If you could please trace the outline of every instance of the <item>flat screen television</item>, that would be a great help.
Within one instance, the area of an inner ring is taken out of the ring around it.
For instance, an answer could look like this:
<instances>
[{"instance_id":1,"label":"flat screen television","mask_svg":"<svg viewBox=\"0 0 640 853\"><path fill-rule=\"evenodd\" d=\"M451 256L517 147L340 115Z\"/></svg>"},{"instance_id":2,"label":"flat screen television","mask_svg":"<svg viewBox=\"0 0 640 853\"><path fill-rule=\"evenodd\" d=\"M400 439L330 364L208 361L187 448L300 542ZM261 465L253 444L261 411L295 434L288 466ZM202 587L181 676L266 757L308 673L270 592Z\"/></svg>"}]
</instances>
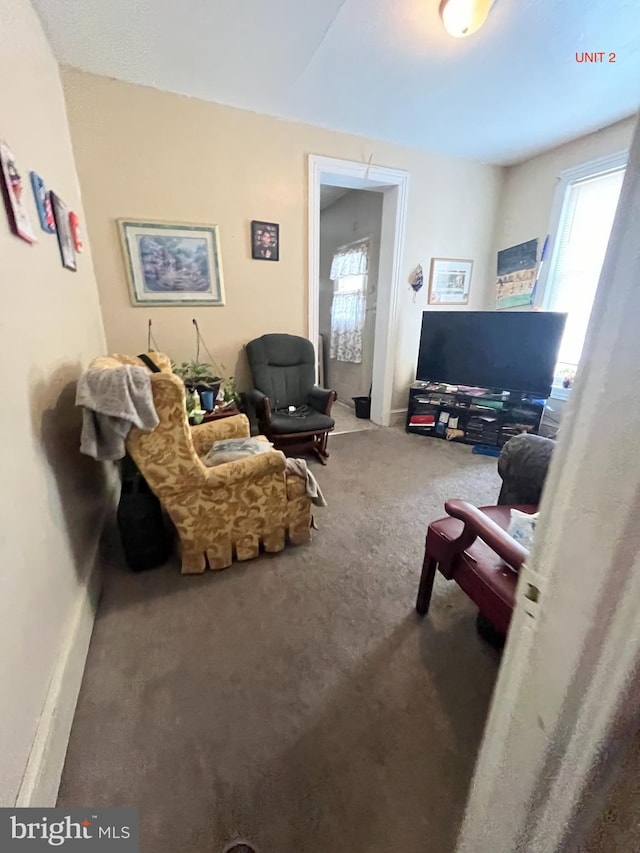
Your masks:
<instances>
[{"instance_id":1,"label":"flat screen television","mask_svg":"<svg viewBox=\"0 0 640 853\"><path fill-rule=\"evenodd\" d=\"M424 311L423 317L416 379L460 386L482 387L503 391L515 391L544 398L550 394L557 357L566 319L565 313L531 311L525 312L471 311Z\"/></svg>"}]
</instances>

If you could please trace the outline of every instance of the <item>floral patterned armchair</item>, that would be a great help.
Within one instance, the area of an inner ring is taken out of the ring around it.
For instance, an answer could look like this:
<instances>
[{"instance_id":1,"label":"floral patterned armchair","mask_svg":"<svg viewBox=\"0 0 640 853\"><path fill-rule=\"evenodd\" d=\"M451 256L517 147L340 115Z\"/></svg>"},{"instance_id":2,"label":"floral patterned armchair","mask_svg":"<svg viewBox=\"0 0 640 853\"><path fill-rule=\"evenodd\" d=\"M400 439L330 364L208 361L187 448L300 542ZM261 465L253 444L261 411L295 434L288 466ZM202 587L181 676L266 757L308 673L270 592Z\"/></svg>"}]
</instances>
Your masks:
<instances>
[{"instance_id":1,"label":"floral patterned armchair","mask_svg":"<svg viewBox=\"0 0 640 853\"><path fill-rule=\"evenodd\" d=\"M172 373L170 359L162 353L148 353L161 372L151 374L153 397L160 424L149 433L132 426L126 442L127 449L152 490L159 498L176 527L181 543L182 573L202 573L206 567L217 570L231 566L235 552L238 560L248 560L258 555L261 541L269 553L284 549L286 535L295 545L310 541L311 506L303 478L285 476L285 456L276 450L210 468L201 461L215 440L249 436L249 421L243 414L196 426L189 426L185 405L185 389L182 381ZM143 364L137 357L121 355L97 358L90 367L107 369L122 364Z\"/></svg>"}]
</instances>

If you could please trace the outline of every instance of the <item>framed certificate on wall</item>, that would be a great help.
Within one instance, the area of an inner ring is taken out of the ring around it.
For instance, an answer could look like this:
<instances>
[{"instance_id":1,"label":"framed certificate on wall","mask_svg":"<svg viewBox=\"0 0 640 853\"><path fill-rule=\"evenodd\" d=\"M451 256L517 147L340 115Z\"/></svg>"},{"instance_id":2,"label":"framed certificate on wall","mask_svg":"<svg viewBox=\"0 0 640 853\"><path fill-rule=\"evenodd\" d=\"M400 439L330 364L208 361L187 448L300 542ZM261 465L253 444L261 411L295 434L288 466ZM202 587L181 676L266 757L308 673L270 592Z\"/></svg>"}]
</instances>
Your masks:
<instances>
[{"instance_id":1,"label":"framed certificate on wall","mask_svg":"<svg viewBox=\"0 0 640 853\"><path fill-rule=\"evenodd\" d=\"M429 283L428 300L428 305L452 305L468 303L471 278L474 261L465 259L432 258L431 262Z\"/></svg>"}]
</instances>

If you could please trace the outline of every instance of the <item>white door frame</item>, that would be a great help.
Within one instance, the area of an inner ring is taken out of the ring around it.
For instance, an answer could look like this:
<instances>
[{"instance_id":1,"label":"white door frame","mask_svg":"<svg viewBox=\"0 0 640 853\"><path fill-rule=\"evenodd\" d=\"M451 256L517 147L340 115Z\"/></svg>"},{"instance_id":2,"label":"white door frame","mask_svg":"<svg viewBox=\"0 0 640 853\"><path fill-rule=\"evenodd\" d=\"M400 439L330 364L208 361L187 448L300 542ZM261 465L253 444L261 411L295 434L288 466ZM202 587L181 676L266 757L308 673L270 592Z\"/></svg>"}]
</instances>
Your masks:
<instances>
[{"instance_id":1,"label":"white door frame","mask_svg":"<svg viewBox=\"0 0 640 853\"><path fill-rule=\"evenodd\" d=\"M637 318L640 314L640 260L637 237L640 226L640 126L635 136L588 329L581 369L569 400L544 491L532 560L520 571L516 605L457 848L458 853L576 850L602 814L607 792L637 736L640 701L640 537L637 520L640 509L639 443L636 429L640 416ZM618 847L615 836L624 821L608 823L608 849L632 849L629 844Z\"/></svg>"},{"instance_id":2,"label":"white door frame","mask_svg":"<svg viewBox=\"0 0 640 853\"><path fill-rule=\"evenodd\" d=\"M376 424L388 426L390 421L395 370L398 304L401 283L408 198L409 174L405 171L315 155L309 155L309 258L308 337L317 346L319 331L320 186L326 184L347 188L383 191L383 201L373 365L371 420Z\"/></svg>"}]
</instances>

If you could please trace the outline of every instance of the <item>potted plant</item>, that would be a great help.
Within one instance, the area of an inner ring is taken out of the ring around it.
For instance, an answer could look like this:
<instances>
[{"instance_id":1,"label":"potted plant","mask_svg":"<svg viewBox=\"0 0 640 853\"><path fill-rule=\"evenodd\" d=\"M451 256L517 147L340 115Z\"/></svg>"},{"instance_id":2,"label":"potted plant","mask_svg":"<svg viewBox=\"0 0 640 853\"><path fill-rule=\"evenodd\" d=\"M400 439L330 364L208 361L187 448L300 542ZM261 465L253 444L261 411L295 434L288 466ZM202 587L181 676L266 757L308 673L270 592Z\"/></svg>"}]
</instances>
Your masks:
<instances>
[{"instance_id":1,"label":"potted plant","mask_svg":"<svg viewBox=\"0 0 640 853\"><path fill-rule=\"evenodd\" d=\"M235 378L231 376L223 379L221 385L223 397L223 401L226 406L237 405L239 400L239 395ZM224 364L223 367L223 372L224 370Z\"/></svg>"},{"instance_id":2,"label":"potted plant","mask_svg":"<svg viewBox=\"0 0 640 853\"><path fill-rule=\"evenodd\" d=\"M187 389L187 408L190 414L198 400L190 402L189 397L195 392L200 395L204 411L211 411L216 405L216 400L223 408L229 408L233 405L238 405L240 399L235 378L231 376L227 376L225 366L218 364L211 354L201 335L197 321L192 320L196 335L195 360L183 362L179 365L172 361L172 371L182 379ZM200 362L200 350L201 344L210 361Z\"/></svg>"},{"instance_id":3,"label":"potted plant","mask_svg":"<svg viewBox=\"0 0 640 853\"><path fill-rule=\"evenodd\" d=\"M182 379L189 392L207 392L212 393L214 403L218 394L222 380L222 374L206 346L200 332L197 321L194 317L192 321L195 330L196 344L195 359L183 362L179 365L172 361L172 371ZM201 342L206 353L210 357L210 362L200 362L200 350Z\"/></svg>"},{"instance_id":4,"label":"potted plant","mask_svg":"<svg viewBox=\"0 0 640 853\"><path fill-rule=\"evenodd\" d=\"M189 391L196 391L199 393L206 391L212 392L215 400L223 380L215 366L209 363L194 361L183 362L179 365L173 364L173 372L181 378Z\"/></svg>"}]
</instances>

